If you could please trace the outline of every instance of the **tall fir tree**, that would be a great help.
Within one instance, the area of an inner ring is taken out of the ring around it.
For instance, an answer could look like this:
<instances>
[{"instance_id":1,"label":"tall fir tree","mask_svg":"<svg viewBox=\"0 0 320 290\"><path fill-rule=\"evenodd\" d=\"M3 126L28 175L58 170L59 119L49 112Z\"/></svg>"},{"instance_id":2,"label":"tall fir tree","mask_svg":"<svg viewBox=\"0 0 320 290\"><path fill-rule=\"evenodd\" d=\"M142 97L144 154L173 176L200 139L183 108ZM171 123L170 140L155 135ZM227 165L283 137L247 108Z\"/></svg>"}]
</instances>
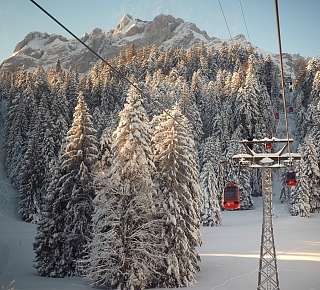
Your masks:
<instances>
[{"instance_id":1,"label":"tall fir tree","mask_svg":"<svg viewBox=\"0 0 320 290\"><path fill-rule=\"evenodd\" d=\"M301 173L297 176L299 177L299 182L297 187L291 192L290 197L290 214L294 216L298 215L302 217L310 217L311 208L310 207L310 194L311 190L310 181L308 177L304 172L306 168L304 163L302 163L299 168L300 172Z\"/></svg>"},{"instance_id":2,"label":"tall fir tree","mask_svg":"<svg viewBox=\"0 0 320 290\"><path fill-rule=\"evenodd\" d=\"M299 150L302 156L300 162L298 175L301 177L297 180L299 181L297 188L292 192L290 199L290 211L292 215L310 216L310 212L314 212L316 210L320 208L320 190L319 186L320 174L320 170L318 161L316 148L314 144L314 139L308 136L305 137L304 143L300 146Z\"/></svg>"},{"instance_id":3,"label":"tall fir tree","mask_svg":"<svg viewBox=\"0 0 320 290\"><path fill-rule=\"evenodd\" d=\"M197 250L201 243L199 225L200 227L200 190L198 172L196 159L195 146L192 135L189 129L189 124L187 120L183 115L177 106L170 111L170 116L164 113L159 118L157 127L155 128L153 142L154 146L155 162L157 169L157 178L159 186L159 191L158 193L161 206L159 210L162 214L163 223L164 223L161 236L165 258L164 265L160 265L159 270L162 275L159 279L159 283L158 287L184 287L189 286L195 283L200 259Z\"/></svg>"},{"instance_id":4,"label":"tall fir tree","mask_svg":"<svg viewBox=\"0 0 320 290\"><path fill-rule=\"evenodd\" d=\"M46 176L48 173L48 166L50 161L55 155L53 150L55 145L54 141L52 137L53 126L48 103L48 96L44 93L43 93L37 105L38 110L37 113L33 113L28 134L27 149L23 157L21 164L21 172L18 177L18 189L20 194L19 211L23 219L23 220L37 222L42 208L44 192L46 188Z\"/></svg>"},{"instance_id":5,"label":"tall fir tree","mask_svg":"<svg viewBox=\"0 0 320 290\"><path fill-rule=\"evenodd\" d=\"M206 140L204 147L203 158L203 163L200 175L200 179L202 192L202 202L201 217L201 221L204 226L215 226L221 224L221 210L220 208L221 194L223 190L222 177L223 179L220 161L221 155L221 151L219 139L214 141L212 137L211 137Z\"/></svg>"},{"instance_id":6,"label":"tall fir tree","mask_svg":"<svg viewBox=\"0 0 320 290\"><path fill-rule=\"evenodd\" d=\"M155 189L152 178L155 168L152 160L150 131L147 117L141 101L141 97L133 86L128 91L127 101L121 113L119 124L113 136L112 155L112 163L109 176L108 172L103 173L106 181L95 199L95 209L93 217L93 238L89 248L89 254L87 258L87 276L95 286L137 290L144 289L153 279L155 272L155 267L159 261L159 243L156 238L157 224L154 211L153 196Z\"/></svg>"},{"instance_id":7,"label":"tall fir tree","mask_svg":"<svg viewBox=\"0 0 320 290\"><path fill-rule=\"evenodd\" d=\"M46 209L39 224L37 233L34 244L36 267L39 273L44 276L61 277L73 275L77 275L81 272L77 266L78 261L83 258L86 245L91 238L92 227L91 220L93 209L93 199L95 193L93 183L93 170L96 159L98 153L97 148L98 144L95 135L95 131L92 124L91 117L82 94L80 92L74 113L72 125L68 132L56 166L51 167L53 171L51 182L48 189L48 195ZM52 249L48 250L48 245Z\"/></svg>"},{"instance_id":8,"label":"tall fir tree","mask_svg":"<svg viewBox=\"0 0 320 290\"><path fill-rule=\"evenodd\" d=\"M273 123L270 115L271 107L270 98L264 85L259 82L257 71L256 67L257 65L255 58L251 56L248 62L248 68L247 68L245 81L243 87L239 89L237 98L238 112L237 116L238 116L242 126L243 130L242 134L242 138L254 137L259 138L263 138L271 133Z\"/></svg>"}]
</instances>

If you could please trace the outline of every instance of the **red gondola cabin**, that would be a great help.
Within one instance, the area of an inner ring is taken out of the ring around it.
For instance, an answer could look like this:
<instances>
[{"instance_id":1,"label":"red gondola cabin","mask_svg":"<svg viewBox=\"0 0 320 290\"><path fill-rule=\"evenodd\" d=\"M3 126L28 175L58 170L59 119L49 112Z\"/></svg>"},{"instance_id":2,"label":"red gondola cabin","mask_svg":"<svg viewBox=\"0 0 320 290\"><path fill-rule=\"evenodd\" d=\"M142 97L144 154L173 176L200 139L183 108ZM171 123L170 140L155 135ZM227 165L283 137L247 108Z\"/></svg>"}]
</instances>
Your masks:
<instances>
[{"instance_id":1,"label":"red gondola cabin","mask_svg":"<svg viewBox=\"0 0 320 290\"><path fill-rule=\"evenodd\" d=\"M293 112L293 107L290 106L288 109L288 112L291 113Z\"/></svg>"},{"instance_id":2,"label":"red gondola cabin","mask_svg":"<svg viewBox=\"0 0 320 290\"><path fill-rule=\"evenodd\" d=\"M223 208L227 210L235 210L240 208L240 192L238 186L233 182L229 182L231 183L228 183L224 190L223 203Z\"/></svg>"},{"instance_id":3,"label":"red gondola cabin","mask_svg":"<svg viewBox=\"0 0 320 290\"><path fill-rule=\"evenodd\" d=\"M275 119L278 120L279 120L279 114L280 113L276 112L273 114L275 115Z\"/></svg>"},{"instance_id":4,"label":"red gondola cabin","mask_svg":"<svg viewBox=\"0 0 320 290\"><path fill-rule=\"evenodd\" d=\"M267 150L271 150L272 148L272 143L266 143L265 146L266 151Z\"/></svg>"},{"instance_id":5,"label":"red gondola cabin","mask_svg":"<svg viewBox=\"0 0 320 290\"><path fill-rule=\"evenodd\" d=\"M293 171L288 171L286 177L286 183L288 187L295 187L297 184L296 173Z\"/></svg>"}]
</instances>

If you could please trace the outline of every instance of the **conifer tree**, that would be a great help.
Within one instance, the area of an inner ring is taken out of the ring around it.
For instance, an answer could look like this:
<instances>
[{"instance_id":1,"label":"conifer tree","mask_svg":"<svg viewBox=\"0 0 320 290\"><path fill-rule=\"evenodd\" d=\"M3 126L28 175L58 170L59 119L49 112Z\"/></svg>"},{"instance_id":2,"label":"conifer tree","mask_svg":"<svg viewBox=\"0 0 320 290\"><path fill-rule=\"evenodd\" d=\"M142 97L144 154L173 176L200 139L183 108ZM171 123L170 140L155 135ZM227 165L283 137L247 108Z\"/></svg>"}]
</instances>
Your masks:
<instances>
[{"instance_id":1,"label":"conifer tree","mask_svg":"<svg viewBox=\"0 0 320 290\"><path fill-rule=\"evenodd\" d=\"M62 215L63 208L57 209L57 204L55 200L58 193L57 185L61 177L60 163L59 160L53 160L50 164L51 181L46 192L44 205L42 209L41 216L38 225L34 243L33 246L35 253L35 268L41 276L56 277L64 277L65 275L66 262L63 255L64 247L63 241L64 237L63 221L65 215ZM64 206L67 202L65 199ZM54 204L55 208L52 208ZM61 202L61 197L59 201Z\"/></svg>"},{"instance_id":2,"label":"conifer tree","mask_svg":"<svg viewBox=\"0 0 320 290\"><path fill-rule=\"evenodd\" d=\"M271 110L270 98L264 85L260 83L258 77L256 67L256 62L253 56L251 56L248 62L248 69L247 69L245 82L243 87L239 90L237 98L238 112L239 119L241 123L244 130L242 133L242 138L253 137L262 138L269 134L273 124L269 113Z\"/></svg>"},{"instance_id":3,"label":"conifer tree","mask_svg":"<svg viewBox=\"0 0 320 290\"><path fill-rule=\"evenodd\" d=\"M66 109L68 113L68 121L72 120L72 117L73 111L75 107L77 99L77 90L78 82L76 74L72 71L70 70L66 72L65 82L64 80L63 88L62 88L66 99L68 104L68 108L66 108ZM70 124L69 121L68 124Z\"/></svg>"},{"instance_id":4,"label":"conifer tree","mask_svg":"<svg viewBox=\"0 0 320 290\"><path fill-rule=\"evenodd\" d=\"M290 211L292 215L296 215L309 216L310 212L314 212L316 209L320 208L320 192L319 187L320 171L317 156L316 148L314 144L314 139L308 136L305 139L304 143L300 146L299 150L302 154L299 167L299 176L297 189L292 193L290 200ZM300 210L302 211L300 214Z\"/></svg>"},{"instance_id":5,"label":"conifer tree","mask_svg":"<svg viewBox=\"0 0 320 290\"><path fill-rule=\"evenodd\" d=\"M18 211L23 220L27 222L37 221L37 216L40 212L41 206L39 196L37 196L37 193L40 188L40 183L37 175L38 171L36 167L36 159L34 158L38 152L37 151L38 145L37 147L36 138L30 138L29 143L28 141L27 149L24 155L24 162L21 167L21 172L19 176L19 185L18 189L20 194L19 203L19 209ZM40 127L35 127L37 132L39 131Z\"/></svg>"},{"instance_id":6,"label":"conifer tree","mask_svg":"<svg viewBox=\"0 0 320 290\"><path fill-rule=\"evenodd\" d=\"M57 165L52 168L53 172L51 182L48 189L48 195L46 207L46 211L42 217L39 225L34 248L36 255L36 267L39 273L44 276L61 277L81 274L76 263L85 255L84 250L87 243L91 237L91 217L93 210L93 205L92 201L94 197L93 176L93 170L97 155L97 143L90 115L82 94L80 93L78 99L73 118L73 123L67 134L64 145L61 151ZM53 249L48 257L48 244Z\"/></svg>"},{"instance_id":7,"label":"conifer tree","mask_svg":"<svg viewBox=\"0 0 320 290\"><path fill-rule=\"evenodd\" d=\"M17 90L10 100L8 108L7 129L7 139L6 150L7 148L6 165L9 176L14 184L19 188L19 184L18 180L21 173L20 171L22 163L25 159L23 157L27 149L28 139L28 133L31 121L33 119L31 113L31 108L36 106L35 105L34 97L29 78L27 80L18 78L15 82L25 82L26 88L24 85L18 86Z\"/></svg>"},{"instance_id":8,"label":"conifer tree","mask_svg":"<svg viewBox=\"0 0 320 290\"><path fill-rule=\"evenodd\" d=\"M204 226L213 226L221 224L221 213L220 206L221 194L223 190L222 178L221 173L220 158L221 150L219 145L219 140L215 142L212 138L208 138L204 146L204 153L203 164L200 175L200 179L202 191L202 202L201 217L201 221Z\"/></svg>"},{"instance_id":9,"label":"conifer tree","mask_svg":"<svg viewBox=\"0 0 320 290\"><path fill-rule=\"evenodd\" d=\"M307 107L310 102L310 100L312 88L313 83L316 72L320 70L320 60L315 58L313 58L309 60L307 64L305 77L303 82L301 86L301 88L304 94L304 99L303 97L302 105L305 107Z\"/></svg>"},{"instance_id":10,"label":"conifer tree","mask_svg":"<svg viewBox=\"0 0 320 290\"><path fill-rule=\"evenodd\" d=\"M202 122L196 103L195 97L191 93L186 83L185 83L179 88L180 90L180 98L178 103L182 113L188 120L193 132L195 140L197 143L201 140L203 133Z\"/></svg>"},{"instance_id":11,"label":"conifer tree","mask_svg":"<svg viewBox=\"0 0 320 290\"><path fill-rule=\"evenodd\" d=\"M164 249L165 258L164 265L159 266L159 272L163 274L159 279L159 283L158 287L184 287L192 285L196 279L196 275L199 270L199 256L197 250L201 243L199 230L200 220L200 191L196 158L195 147L191 132L187 129L189 125L187 119L182 114L179 108L175 107L170 112L171 118L163 112L158 121L158 125L155 129L153 141L154 145L155 161L158 173L157 178L159 185L159 199L161 202L161 208L160 210L164 224L161 236Z\"/></svg>"},{"instance_id":12,"label":"conifer tree","mask_svg":"<svg viewBox=\"0 0 320 290\"><path fill-rule=\"evenodd\" d=\"M54 141L52 137L52 129L53 127L51 117L48 113L49 113L47 100L48 96L43 93L38 105L38 112L33 114L28 133L27 149L21 162L21 171L18 177L18 189L20 194L19 211L23 219L28 222L32 221L37 222L43 203L43 193L45 189L45 179L48 172L48 166L51 159L55 156L54 151Z\"/></svg>"},{"instance_id":13,"label":"conifer tree","mask_svg":"<svg viewBox=\"0 0 320 290\"><path fill-rule=\"evenodd\" d=\"M141 97L133 86L128 91L127 101L120 115L119 125L113 135L112 156L112 162L110 173L103 173L106 181L94 200L95 209L93 217L93 238L89 248L89 254L87 260L87 277L97 286L124 289L144 289L153 279L155 272L155 267L159 262L158 243L156 238L157 222L154 218L154 211L153 196L155 189L152 178L154 173L154 165L152 160L150 131L146 114L141 101Z\"/></svg>"},{"instance_id":14,"label":"conifer tree","mask_svg":"<svg viewBox=\"0 0 320 290\"><path fill-rule=\"evenodd\" d=\"M298 185L296 189L292 191L290 198L290 211L291 215L296 216L298 215L302 217L310 217L310 195L311 189L308 176L303 173L306 168L305 169L305 164L301 163L300 168L301 175L299 175L299 181Z\"/></svg>"},{"instance_id":15,"label":"conifer tree","mask_svg":"<svg viewBox=\"0 0 320 290\"><path fill-rule=\"evenodd\" d=\"M319 149L320 134L319 129L320 131L320 71L318 71L315 75L312 87L311 96L311 101L307 108L306 112L303 114L301 122L302 121L303 122L302 131L303 136L307 134L313 136L315 143ZM320 157L320 150L318 150L317 156Z\"/></svg>"}]
</instances>

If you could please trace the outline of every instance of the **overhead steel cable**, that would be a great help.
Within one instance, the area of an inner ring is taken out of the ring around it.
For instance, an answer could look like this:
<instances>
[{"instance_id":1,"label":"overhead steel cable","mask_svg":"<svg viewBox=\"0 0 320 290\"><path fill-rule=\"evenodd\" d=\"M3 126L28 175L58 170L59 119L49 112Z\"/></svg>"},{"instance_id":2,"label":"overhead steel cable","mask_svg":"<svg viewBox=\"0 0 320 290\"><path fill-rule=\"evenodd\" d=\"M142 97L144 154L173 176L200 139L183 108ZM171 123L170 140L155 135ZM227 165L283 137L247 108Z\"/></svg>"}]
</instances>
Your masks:
<instances>
[{"instance_id":1,"label":"overhead steel cable","mask_svg":"<svg viewBox=\"0 0 320 290\"><path fill-rule=\"evenodd\" d=\"M112 65L104 58L88 45L82 40L63 24L60 21L34 0L28 0L31 2L44 13L61 27L85 47L94 55L104 63L116 74L119 79L123 79L124 80L138 91L141 95L141 96L145 97L155 104L156 103L158 104L158 108L180 125L189 131L191 128L187 127L176 120L176 118L170 114L163 104L156 100L152 100L150 96L148 95L140 88L120 71L117 69Z\"/></svg>"},{"instance_id":2,"label":"overhead steel cable","mask_svg":"<svg viewBox=\"0 0 320 290\"><path fill-rule=\"evenodd\" d=\"M230 30L227 20L226 16L225 16L223 8L221 3L220 0L218 0L219 5L221 13L222 13L224 19L229 35L230 39L232 39L231 31Z\"/></svg>"},{"instance_id":3,"label":"overhead steel cable","mask_svg":"<svg viewBox=\"0 0 320 290\"><path fill-rule=\"evenodd\" d=\"M290 138L289 133L288 118L286 101L285 94L285 85L284 68L283 61L282 46L281 39L280 20L279 13L278 0L274 0L275 7L276 21L277 38L279 50L280 69L281 79L281 87L282 93L283 105L285 120L286 133L288 142L288 148L289 158L290 156L291 151L290 144L289 140Z\"/></svg>"},{"instance_id":4,"label":"overhead steel cable","mask_svg":"<svg viewBox=\"0 0 320 290\"><path fill-rule=\"evenodd\" d=\"M249 41L251 42L249 31L247 26L246 17L245 19L244 9L242 3L242 2L243 1L239 0L241 11L242 17L246 31L247 35Z\"/></svg>"}]
</instances>

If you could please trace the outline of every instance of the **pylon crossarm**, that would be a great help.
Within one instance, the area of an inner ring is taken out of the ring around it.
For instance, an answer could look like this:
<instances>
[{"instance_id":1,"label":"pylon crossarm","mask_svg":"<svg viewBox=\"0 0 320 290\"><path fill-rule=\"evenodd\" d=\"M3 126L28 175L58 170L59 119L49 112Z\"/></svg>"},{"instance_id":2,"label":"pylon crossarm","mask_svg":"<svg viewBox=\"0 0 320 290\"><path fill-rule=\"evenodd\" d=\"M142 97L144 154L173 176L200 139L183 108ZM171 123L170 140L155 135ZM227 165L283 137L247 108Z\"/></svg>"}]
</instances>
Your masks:
<instances>
[{"instance_id":1,"label":"pylon crossarm","mask_svg":"<svg viewBox=\"0 0 320 290\"><path fill-rule=\"evenodd\" d=\"M301 159L301 154L293 152L286 152L288 149L288 139L268 138L262 138L264 139L243 140L239 142L244 145L247 153L242 153L233 155L232 159L239 162L240 165L254 168L281 168L290 165L295 161ZM276 152L257 152L253 149L253 145L257 144L260 145L267 144L269 143L278 143L284 145ZM293 139L289 139L289 142L293 142Z\"/></svg>"},{"instance_id":2,"label":"pylon crossarm","mask_svg":"<svg viewBox=\"0 0 320 290\"><path fill-rule=\"evenodd\" d=\"M291 138L287 139L273 137L271 138L267 138L257 139L249 140L245 139L240 141L240 143L245 144L258 144L275 143L288 143L288 140L291 143L295 141Z\"/></svg>"}]
</instances>

